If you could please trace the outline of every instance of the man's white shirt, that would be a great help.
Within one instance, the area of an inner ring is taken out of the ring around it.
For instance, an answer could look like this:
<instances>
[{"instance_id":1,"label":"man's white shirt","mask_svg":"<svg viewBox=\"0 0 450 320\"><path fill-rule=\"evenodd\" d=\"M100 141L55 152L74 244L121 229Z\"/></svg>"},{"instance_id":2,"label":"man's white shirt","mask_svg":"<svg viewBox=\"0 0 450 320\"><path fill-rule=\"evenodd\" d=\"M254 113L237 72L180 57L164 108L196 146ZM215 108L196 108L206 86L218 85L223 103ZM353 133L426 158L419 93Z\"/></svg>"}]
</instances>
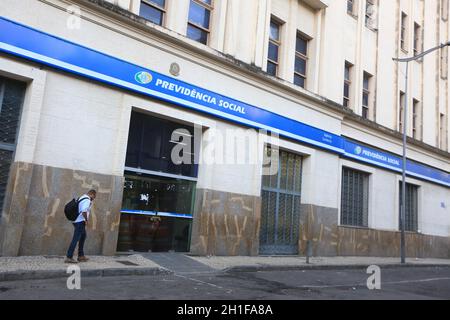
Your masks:
<instances>
[{"instance_id":1,"label":"man's white shirt","mask_svg":"<svg viewBox=\"0 0 450 320\"><path fill-rule=\"evenodd\" d=\"M83 222L86 221L82 213L85 212L87 213L87 218L89 219L90 212L92 203L91 202L90 198L88 195L84 195L79 198L78 211L79 214L77 218L74 222L75 223Z\"/></svg>"}]
</instances>

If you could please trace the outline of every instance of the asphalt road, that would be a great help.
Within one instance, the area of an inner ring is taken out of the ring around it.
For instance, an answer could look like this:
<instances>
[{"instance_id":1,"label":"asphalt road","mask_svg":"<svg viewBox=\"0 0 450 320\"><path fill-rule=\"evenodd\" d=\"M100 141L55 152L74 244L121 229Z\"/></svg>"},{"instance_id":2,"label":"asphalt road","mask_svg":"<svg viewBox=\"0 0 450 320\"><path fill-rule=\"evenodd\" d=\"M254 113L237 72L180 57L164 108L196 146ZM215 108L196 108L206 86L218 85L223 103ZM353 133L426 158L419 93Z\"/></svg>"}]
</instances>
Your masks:
<instances>
[{"instance_id":1,"label":"asphalt road","mask_svg":"<svg viewBox=\"0 0 450 320\"><path fill-rule=\"evenodd\" d=\"M167 275L150 276L81 278L81 290L68 290L66 284L67 279L58 279L8 282L0 282L0 300L21 299L30 299L34 300L45 299L118 299L208 300L292 300L315 299L397 299L450 299L450 267L428 268L391 268L381 269L381 290L369 290L366 285L369 275L363 269L329 270L286 271L245 272L225 273L182 273Z\"/></svg>"}]
</instances>

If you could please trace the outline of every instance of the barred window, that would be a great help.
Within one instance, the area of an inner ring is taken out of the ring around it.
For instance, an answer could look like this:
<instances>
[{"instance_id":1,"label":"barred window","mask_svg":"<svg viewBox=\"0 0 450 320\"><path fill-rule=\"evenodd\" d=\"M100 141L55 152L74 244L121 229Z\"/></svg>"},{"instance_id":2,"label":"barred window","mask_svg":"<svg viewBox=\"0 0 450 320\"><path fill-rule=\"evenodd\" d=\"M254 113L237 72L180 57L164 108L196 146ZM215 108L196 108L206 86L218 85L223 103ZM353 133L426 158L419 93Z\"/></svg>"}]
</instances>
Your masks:
<instances>
[{"instance_id":1,"label":"barred window","mask_svg":"<svg viewBox=\"0 0 450 320\"><path fill-rule=\"evenodd\" d=\"M406 200L405 223L405 231L414 232L418 232L418 186L406 183ZM401 215L402 193L402 182L400 182L399 194L400 204L399 213L400 211L399 218L399 222L400 230L402 229L401 222Z\"/></svg>"},{"instance_id":2,"label":"barred window","mask_svg":"<svg viewBox=\"0 0 450 320\"><path fill-rule=\"evenodd\" d=\"M7 185L11 163L13 162L13 157L15 149L20 118L21 110L25 93L26 84L20 82L0 77L0 217L2 213L3 203Z\"/></svg>"},{"instance_id":3,"label":"barred window","mask_svg":"<svg viewBox=\"0 0 450 320\"><path fill-rule=\"evenodd\" d=\"M344 167L342 171L341 209L341 225L361 227L368 227L368 210L369 174L359 171Z\"/></svg>"}]
</instances>

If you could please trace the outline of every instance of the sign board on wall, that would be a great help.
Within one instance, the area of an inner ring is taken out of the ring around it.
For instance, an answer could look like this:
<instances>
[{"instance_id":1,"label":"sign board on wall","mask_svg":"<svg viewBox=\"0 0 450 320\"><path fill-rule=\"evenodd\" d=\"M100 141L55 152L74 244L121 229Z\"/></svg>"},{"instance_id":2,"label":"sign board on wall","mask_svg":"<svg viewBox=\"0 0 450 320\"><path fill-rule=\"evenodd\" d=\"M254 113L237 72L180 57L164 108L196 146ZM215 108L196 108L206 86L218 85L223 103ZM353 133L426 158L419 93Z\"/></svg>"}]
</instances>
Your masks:
<instances>
[{"instance_id":1,"label":"sign board on wall","mask_svg":"<svg viewBox=\"0 0 450 320\"><path fill-rule=\"evenodd\" d=\"M184 107L254 128L267 130L288 138L333 152L345 157L397 172L401 171L402 159L398 156L371 148L337 135L249 104L203 88L187 83L97 51L48 34L2 17L0 17L0 51L4 52L111 85L127 90L143 94L153 98L160 99ZM450 187L450 174L441 170L407 160L407 174L412 176Z\"/></svg>"}]
</instances>

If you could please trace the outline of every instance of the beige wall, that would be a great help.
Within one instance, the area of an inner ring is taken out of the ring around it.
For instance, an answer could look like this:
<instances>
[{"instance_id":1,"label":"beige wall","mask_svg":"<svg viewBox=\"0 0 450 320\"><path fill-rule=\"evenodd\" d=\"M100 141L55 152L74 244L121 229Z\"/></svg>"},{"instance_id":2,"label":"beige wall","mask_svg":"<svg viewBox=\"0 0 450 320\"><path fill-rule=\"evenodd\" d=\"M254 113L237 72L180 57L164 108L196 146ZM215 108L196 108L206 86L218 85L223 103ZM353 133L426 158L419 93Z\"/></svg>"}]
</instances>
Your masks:
<instances>
[{"instance_id":1,"label":"beige wall","mask_svg":"<svg viewBox=\"0 0 450 320\"><path fill-rule=\"evenodd\" d=\"M344 60L353 64L351 98L351 109L358 114L362 113L361 101L363 73L366 72L372 75L369 119L394 130L399 130L399 91L405 91L404 76L405 66L394 63L391 58L413 56L414 23L418 23L422 29L420 41L424 50L449 40L449 23L441 18L441 0L418 0L376 0L373 15L373 22L368 29L365 25L365 0L354 0L356 8L353 16L347 13L345 0L329 1L267 0L257 1L215 0L209 46L246 63L253 64L265 70L266 66L268 37L268 27L271 14L283 22L282 33L279 78L288 82L293 82L296 30L300 31L311 38L310 42L306 89L341 104L343 97ZM446 128L449 127L449 98L448 81L437 75L441 74L439 52L426 56L423 62L413 62L410 67L409 96L409 110L412 111L412 99L419 101L420 110L416 139L448 151L449 132L447 128L445 137L440 137L439 128L439 117L441 113L445 115ZM186 33L186 25L189 0L179 0L174 7L174 0L168 0L166 27L182 35ZM400 48L400 21L401 12L407 14L406 52ZM139 0L109 0L138 14ZM410 112L408 134L412 136L412 112Z\"/></svg>"}]
</instances>

